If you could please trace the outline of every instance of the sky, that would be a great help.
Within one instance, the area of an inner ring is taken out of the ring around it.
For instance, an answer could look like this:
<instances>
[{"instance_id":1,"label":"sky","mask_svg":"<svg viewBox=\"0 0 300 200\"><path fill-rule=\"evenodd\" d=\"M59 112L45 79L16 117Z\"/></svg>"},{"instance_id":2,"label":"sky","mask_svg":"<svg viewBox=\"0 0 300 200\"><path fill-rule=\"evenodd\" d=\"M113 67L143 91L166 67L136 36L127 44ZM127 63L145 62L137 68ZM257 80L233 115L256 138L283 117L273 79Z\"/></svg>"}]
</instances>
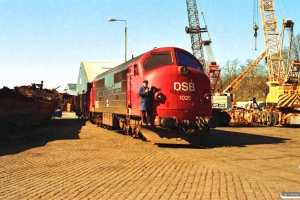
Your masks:
<instances>
[{"instance_id":1,"label":"sky","mask_svg":"<svg viewBox=\"0 0 300 200\"><path fill-rule=\"evenodd\" d=\"M64 0L0 0L0 89L4 86L11 88L22 85L29 85L33 83L39 83L43 79L45 88L57 88L61 92L66 88L68 83L76 83L78 78L80 63L84 61L97 62L124 62L124 35L125 21L109 22L108 18L126 20L127 32L127 59L137 56L156 47L175 46L186 50L192 53L190 35L185 33L185 28L188 24L188 14L185 0ZM217 63L222 67L226 62L238 59L241 63L245 63L247 59L256 59L265 49L260 17L257 19L259 27L256 52L253 27L254 0L244 0L197 0L200 26L205 27L201 11L203 11L210 38L212 42L211 47ZM275 8L279 27L277 31L281 32L282 18L291 18L294 22L294 35L299 34L300 30L299 0L275 0ZM203 33L202 40L208 39L208 33Z\"/></svg>"}]
</instances>

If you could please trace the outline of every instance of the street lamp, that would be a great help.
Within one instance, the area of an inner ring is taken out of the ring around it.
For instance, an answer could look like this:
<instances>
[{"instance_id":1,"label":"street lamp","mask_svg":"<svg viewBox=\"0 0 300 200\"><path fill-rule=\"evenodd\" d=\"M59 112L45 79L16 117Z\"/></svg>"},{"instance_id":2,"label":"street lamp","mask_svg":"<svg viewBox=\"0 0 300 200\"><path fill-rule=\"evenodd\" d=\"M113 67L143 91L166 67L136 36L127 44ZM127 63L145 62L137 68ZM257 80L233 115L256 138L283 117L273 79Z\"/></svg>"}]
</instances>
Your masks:
<instances>
[{"instance_id":1,"label":"street lamp","mask_svg":"<svg viewBox=\"0 0 300 200\"><path fill-rule=\"evenodd\" d=\"M125 55L125 63L127 60L127 31L126 20L122 20L110 18L108 20L109 22L120 21L124 21L125 23L125 37L124 41Z\"/></svg>"}]
</instances>

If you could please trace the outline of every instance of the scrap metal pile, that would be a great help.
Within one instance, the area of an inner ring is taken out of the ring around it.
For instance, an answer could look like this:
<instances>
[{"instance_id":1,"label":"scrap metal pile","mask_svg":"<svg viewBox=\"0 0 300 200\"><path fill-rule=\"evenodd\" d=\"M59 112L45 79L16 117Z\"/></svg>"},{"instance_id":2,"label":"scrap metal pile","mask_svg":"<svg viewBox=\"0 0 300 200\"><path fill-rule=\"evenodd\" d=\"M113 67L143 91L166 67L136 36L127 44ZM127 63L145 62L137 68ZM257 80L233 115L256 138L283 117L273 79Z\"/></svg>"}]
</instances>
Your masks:
<instances>
[{"instance_id":1,"label":"scrap metal pile","mask_svg":"<svg viewBox=\"0 0 300 200\"><path fill-rule=\"evenodd\" d=\"M10 89L4 86L0 91L0 127L28 127L41 124L52 118L52 115L59 105L61 98L60 94L54 89L51 90L47 89L43 89L43 82L40 84L32 84L28 86L21 86Z\"/></svg>"}]
</instances>

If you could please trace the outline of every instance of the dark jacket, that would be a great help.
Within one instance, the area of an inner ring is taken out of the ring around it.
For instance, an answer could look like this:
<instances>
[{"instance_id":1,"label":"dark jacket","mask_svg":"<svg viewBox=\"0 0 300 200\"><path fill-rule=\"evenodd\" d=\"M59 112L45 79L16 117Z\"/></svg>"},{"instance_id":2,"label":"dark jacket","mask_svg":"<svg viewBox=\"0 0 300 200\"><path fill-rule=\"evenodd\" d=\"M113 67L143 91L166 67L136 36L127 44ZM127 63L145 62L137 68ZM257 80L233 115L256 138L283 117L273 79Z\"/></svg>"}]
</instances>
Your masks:
<instances>
[{"instance_id":1,"label":"dark jacket","mask_svg":"<svg viewBox=\"0 0 300 200\"><path fill-rule=\"evenodd\" d=\"M146 87L144 85L139 88L138 93L140 97L140 110L150 110L152 106L153 96L153 91L148 87L149 90L147 94L145 91L146 91Z\"/></svg>"}]
</instances>

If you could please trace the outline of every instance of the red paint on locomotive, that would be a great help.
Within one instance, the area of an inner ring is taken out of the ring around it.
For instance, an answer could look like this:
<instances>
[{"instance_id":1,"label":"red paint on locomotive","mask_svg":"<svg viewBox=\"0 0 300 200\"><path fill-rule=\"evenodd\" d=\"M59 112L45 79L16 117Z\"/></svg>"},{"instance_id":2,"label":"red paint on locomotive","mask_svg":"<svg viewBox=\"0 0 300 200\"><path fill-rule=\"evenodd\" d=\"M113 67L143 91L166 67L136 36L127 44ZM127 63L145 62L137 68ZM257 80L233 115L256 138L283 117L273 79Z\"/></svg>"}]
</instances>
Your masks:
<instances>
[{"instance_id":1,"label":"red paint on locomotive","mask_svg":"<svg viewBox=\"0 0 300 200\"><path fill-rule=\"evenodd\" d=\"M168 130L181 129L184 133L189 134L200 131L209 131L208 123L213 128L216 122L212 117L212 113L210 80L204 72L200 63L192 54L182 49L174 47L166 47L164 48L156 48L99 75L95 79L90 93L91 97L90 107L91 119L97 123L102 125L113 126L120 126L131 135L133 132L140 133L140 125L139 121L140 117L138 88L142 85L143 80L148 80L151 87L156 91L153 98L153 113L154 124L159 127L163 127ZM173 137L178 137L177 133ZM165 136L172 138L173 136Z\"/></svg>"}]
</instances>

